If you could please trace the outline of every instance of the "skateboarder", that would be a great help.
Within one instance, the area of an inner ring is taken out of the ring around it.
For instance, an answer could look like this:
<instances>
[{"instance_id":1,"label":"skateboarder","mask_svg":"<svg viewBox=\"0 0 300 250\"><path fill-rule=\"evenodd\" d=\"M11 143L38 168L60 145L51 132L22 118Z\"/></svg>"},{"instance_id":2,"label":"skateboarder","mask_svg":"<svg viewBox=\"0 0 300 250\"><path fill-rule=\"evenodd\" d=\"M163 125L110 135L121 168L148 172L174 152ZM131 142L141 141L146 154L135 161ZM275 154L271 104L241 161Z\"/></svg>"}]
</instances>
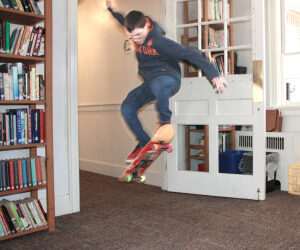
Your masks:
<instances>
[{"instance_id":1,"label":"skateboarder","mask_svg":"<svg viewBox=\"0 0 300 250\"><path fill-rule=\"evenodd\" d=\"M112 15L126 30L134 44L138 63L138 73L144 79L144 83L131 91L124 100L121 107L121 112L128 126L135 136L138 142L137 146L127 158L125 162L131 163L140 152L145 145L150 141L150 137L144 130L137 116L138 111L144 106L151 102L156 101L156 109L159 115L159 122L160 126L170 123L172 113L169 108L169 98L174 95L179 91L181 83L181 72L179 60L185 60L200 68L205 74L207 78L219 94L226 86L226 81L220 75L218 71L203 54L193 48L185 47L163 36L164 30L154 21L149 17L144 15L142 12L134 10L129 12L125 17L121 14L113 11L111 7L111 2L107 0L106 3L108 9Z\"/></svg>"}]
</instances>

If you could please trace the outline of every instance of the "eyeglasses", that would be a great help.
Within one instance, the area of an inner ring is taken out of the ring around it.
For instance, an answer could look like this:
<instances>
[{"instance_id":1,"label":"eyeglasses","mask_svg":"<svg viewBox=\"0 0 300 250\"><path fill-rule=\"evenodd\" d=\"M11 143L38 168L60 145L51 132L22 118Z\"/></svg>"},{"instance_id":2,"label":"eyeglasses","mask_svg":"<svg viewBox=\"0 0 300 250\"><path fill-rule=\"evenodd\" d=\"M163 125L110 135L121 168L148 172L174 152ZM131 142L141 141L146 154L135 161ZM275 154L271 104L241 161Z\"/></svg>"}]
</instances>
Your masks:
<instances>
[{"instance_id":1,"label":"eyeglasses","mask_svg":"<svg viewBox=\"0 0 300 250\"><path fill-rule=\"evenodd\" d=\"M146 30L150 27L146 26L144 28L140 29L139 28L139 32L133 35L132 36L132 32L129 34L131 35L130 38L134 40L137 39L141 38L143 35L145 31Z\"/></svg>"}]
</instances>

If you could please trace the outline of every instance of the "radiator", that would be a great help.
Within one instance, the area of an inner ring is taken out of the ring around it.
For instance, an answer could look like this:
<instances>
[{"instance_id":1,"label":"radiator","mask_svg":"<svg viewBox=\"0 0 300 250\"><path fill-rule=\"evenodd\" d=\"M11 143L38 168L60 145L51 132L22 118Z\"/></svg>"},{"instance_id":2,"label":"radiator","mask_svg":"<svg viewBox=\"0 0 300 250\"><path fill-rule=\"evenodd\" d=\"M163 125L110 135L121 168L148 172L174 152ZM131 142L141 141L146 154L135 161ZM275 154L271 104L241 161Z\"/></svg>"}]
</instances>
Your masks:
<instances>
[{"instance_id":1,"label":"radiator","mask_svg":"<svg viewBox=\"0 0 300 250\"><path fill-rule=\"evenodd\" d=\"M281 185L281 190L288 191L288 167L289 165L300 161L300 148L299 150L300 142L300 135L292 133L266 133L266 152L278 152L280 157L279 162L279 168L277 172L277 176L276 179L280 181ZM243 150L252 151L253 140L252 136L252 132L246 131L236 131L235 137L236 145L236 150Z\"/></svg>"}]
</instances>

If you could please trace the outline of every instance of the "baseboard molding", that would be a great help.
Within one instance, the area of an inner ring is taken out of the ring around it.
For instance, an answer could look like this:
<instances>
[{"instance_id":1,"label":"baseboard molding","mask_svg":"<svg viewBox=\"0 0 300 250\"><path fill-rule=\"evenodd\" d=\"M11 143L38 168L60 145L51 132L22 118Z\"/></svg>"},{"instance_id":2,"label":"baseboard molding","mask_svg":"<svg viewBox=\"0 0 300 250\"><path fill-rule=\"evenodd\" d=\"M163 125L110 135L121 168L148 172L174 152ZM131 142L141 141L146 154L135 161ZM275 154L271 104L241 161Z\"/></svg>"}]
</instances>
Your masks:
<instances>
[{"instance_id":1,"label":"baseboard molding","mask_svg":"<svg viewBox=\"0 0 300 250\"><path fill-rule=\"evenodd\" d=\"M79 212L79 210L73 211L73 208L71 200L69 195L63 195L59 196L56 196L55 199L55 217L60 216L77 212ZM45 198L41 198L40 200L42 204L42 205L47 211L47 203Z\"/></svg>"},{"instance_id":2,"label":"baseboard molding","mask_svg":"<svg viewBox=\"0 0 300 250\"><path fill-rule=\"evenodd\" d=\"M88 171L91 172L103 175L105 175L117 178L124 172L126 165L121 165L105 162L97 161L86 159L80 159L79 162L80 170ZM162 187L162 174L159 172L154 172L150 170L146 172L146 184L151 185Z\"/></svg>"}]
</instances>

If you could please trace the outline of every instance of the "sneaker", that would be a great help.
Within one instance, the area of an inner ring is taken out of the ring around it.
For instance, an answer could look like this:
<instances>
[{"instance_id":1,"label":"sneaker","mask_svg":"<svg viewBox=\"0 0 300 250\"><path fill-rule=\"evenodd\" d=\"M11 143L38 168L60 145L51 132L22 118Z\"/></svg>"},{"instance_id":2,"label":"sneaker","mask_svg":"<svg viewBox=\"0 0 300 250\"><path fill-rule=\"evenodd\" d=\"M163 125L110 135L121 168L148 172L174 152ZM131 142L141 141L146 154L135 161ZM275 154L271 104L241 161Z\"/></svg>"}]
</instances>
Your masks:
<instances>
[{"instance_id":1,"label":"sneaker","mask_svg":"<svg viewBox=\"0 0 300 250\"><path fill-rule=\"evenodd\" d=\"M139 154L142 150L144 148L142 147L136 146L134 150L127 156L126 160L125 160L127 164L131 164L134 160Z\"/></svg>"}]
</instances>

